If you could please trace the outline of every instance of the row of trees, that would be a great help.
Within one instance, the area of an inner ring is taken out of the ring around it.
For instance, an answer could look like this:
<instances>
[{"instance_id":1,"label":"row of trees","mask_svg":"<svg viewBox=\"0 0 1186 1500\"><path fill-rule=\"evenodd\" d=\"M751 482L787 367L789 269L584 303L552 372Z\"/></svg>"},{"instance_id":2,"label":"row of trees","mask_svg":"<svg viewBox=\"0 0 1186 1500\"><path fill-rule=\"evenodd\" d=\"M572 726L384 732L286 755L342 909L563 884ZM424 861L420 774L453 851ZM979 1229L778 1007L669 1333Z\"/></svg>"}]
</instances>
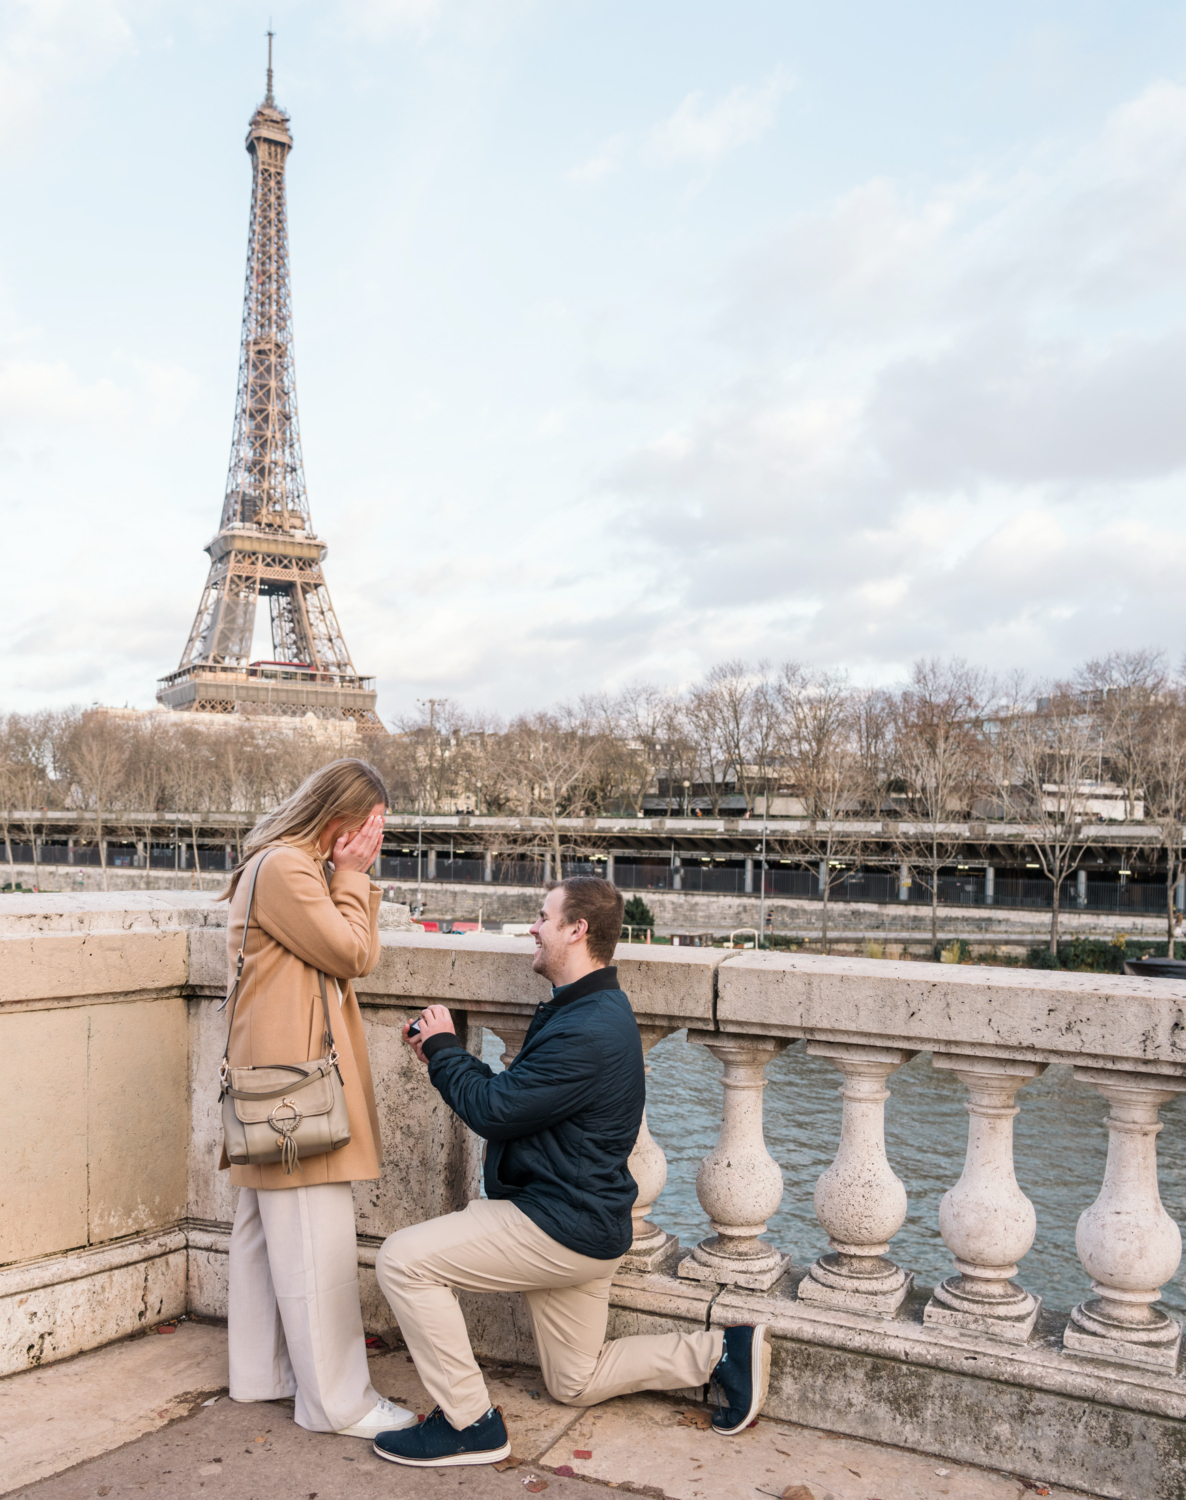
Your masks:
<instances>
[{"instance_id":1,"label":"row of trees","mask_svg":"<svg viewBox=\"0 0 1186 1500\"><path fill-rule=\"evenodd\" d=\"M1058 945L1059 892L1090 847L1083 825L1100 821L1103 807L1145 827L1142 849L1154 828L1166 885L1167 928L1172 939L1186 812L1186 678L1171 672L1161 652L1120 652L1087 663L1066 681L1032 685L1018 674L1003 681L964 661L919 660L904 685L894 689L856 687L843 675L788 663L777 669L737 661L721 663L685 693L644 683L503 723L469 716L454 702L434 700L396 726L390 773L404 805L429 812L467 806L478 812L533 815L548 820L555 866L583 848L560 828L559 819L614 811L719 814L798 813L813 824L777 839L778 852L820 871L826 939L828 895L869 849L869 819L898 821L894 852L931 895L932 932L936 937L939 875L964 848L966 819L1021 820L1031 827L1036 863L1054 887L1051 946Z\"/></svg>"},{"instance_id":2,"label":"row of trees","mask_svg":"<svg viewBox=\"0 0 1186 1500\"><path fill-rule=\"evenodd\" d=\"M1085 823L1093 820L1105 784L1126 818L1156 827L1171 930L1186 818L1186 682L1154 651L1118 653L1087 663L1067 681L1036 685L1016 677L1003 682L964 662L920 661L897 689L861 688L839 673L736 661L719 664L683 693L644 683L505 721L469 713L455 700L430 699L384 734L359 742L347 726L286 727L255 718L201 724L185 715L66 711L0 718L0 815L11 860L10 825L16 812L71 807L85 814L100 845L107 826L143 820L147 839L153 814L169 810L190 820L194 842L206 812L234 813L237 837L318 765L343 753L364 753L376 763L388 782L393 808L427 814L457 811L543 819L554 868L594 851L595 843L562 827L562 820L608 813L799 813L812 827L779 833L777 851L820 870L825 915L829 893L867 849L870 818L899 822L894 852L929 889L936 929L939 871L957 858L963 838L952 825L968 818L1023 820L1032 827L1035 858L1055 889L1051 944L1058 943L1058 890L1086 855ZM502 851L541 844L535 829L499 840Z\"/></svg>"},{"instance_id":3,"label":"row of trees","mask_svg":"<svg viewBox=\"0 0 1186 1500\"><path fill-rule=\"evenodd\" d=\"M37 814L66 810L77 811L100 850L104 887L107 883L106 836L117 825L151 840L161 813L173 813L187 823L195 848L205 813L233 813L236 848L261 813L288 795L312 770L341 754L358 753L353 732L280 731L266 720L243 719L208 725L185 715L66 710L7 715L0 718L0 824L7 861L12 864L14 822L22 835L32 835L34 864L38 860L37 838L44 838L51 823Z\"/></svg>"}]
</instances>

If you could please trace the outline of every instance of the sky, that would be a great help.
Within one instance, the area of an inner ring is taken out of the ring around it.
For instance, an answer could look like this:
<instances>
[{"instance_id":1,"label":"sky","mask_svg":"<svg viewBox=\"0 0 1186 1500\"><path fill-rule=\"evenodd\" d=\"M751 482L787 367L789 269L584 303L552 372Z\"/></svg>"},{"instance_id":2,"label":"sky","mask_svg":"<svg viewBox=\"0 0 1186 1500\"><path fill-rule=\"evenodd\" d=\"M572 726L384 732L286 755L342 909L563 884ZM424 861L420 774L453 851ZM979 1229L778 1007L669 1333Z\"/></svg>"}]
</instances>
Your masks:
<instances>
[{"instance_id":1,"label":"sky","mask_svg":"<svg viewBox=\"0 0 1186 1500\"><path fill-rule=\"evenodd\" d=\"M1186 607L1186 3L840 0L602 0L0 0L0 498L8 562L0 627L0 711L96 702L151 707L157 678L176 667L197 605L222 502L232 425L250 190L245 128L264 91L267 22L275 29L275 87L297 142L287 164L297 378L311 517L328 544L327 580L357 670L375 676L388 722L432 695L504 715L647 678L678 689L724 658L843 667L860 683L898 682L918 656L962 656L996 670L1055 677L1108 650L1154 645L1181 659Z\"/></svg>"}]
</instances>

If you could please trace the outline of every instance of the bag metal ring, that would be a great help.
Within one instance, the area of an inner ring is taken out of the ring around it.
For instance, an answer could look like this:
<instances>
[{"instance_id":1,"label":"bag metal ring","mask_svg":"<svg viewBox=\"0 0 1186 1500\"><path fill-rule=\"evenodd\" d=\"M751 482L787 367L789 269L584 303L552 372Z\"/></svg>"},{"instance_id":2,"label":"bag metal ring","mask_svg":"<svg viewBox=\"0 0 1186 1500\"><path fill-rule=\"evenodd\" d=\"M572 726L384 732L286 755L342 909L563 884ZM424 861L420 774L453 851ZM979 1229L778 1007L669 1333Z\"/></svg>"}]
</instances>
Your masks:
<instances>
[{"instance_id":1,"label":"bag metal ring","mask_svg":"<svg viewBox=\"0 0 1186 1500\"><path fill-rule=\"evenodd\" d=\"M275 1105L269 1115L268 1122L277 1133L283 1136L289 1136L298 1128L303 1117L295 1101L284 1097ZM277 1119L277 1112L285 1109L291 1110L292 1114L291 1119Z\"/></svg>"}]
</instances>

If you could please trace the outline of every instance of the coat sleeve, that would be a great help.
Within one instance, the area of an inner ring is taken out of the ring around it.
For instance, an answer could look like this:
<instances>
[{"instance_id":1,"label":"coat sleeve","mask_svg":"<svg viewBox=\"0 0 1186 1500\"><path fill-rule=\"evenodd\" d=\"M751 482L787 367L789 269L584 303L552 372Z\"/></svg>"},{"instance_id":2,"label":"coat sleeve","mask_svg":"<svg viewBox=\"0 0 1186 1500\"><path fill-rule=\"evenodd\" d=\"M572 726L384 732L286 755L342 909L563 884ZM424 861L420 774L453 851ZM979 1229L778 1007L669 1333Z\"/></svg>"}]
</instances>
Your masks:
<instances>
[{"instance_id":1,"label":"coat sleeve","mask_svg":"<svg viewBox=\"0 0 1186 1500\"><path fill-rule=\"evenodd\" d=\"M378 925L378 911L381 903L382 895L380 888L372 882L368 882L369 886L368 897L371 928L371 937L370 946L366 962L355 977L369 975L378 965L382 951Z\"/></svg>"},{"instance_id":2,"label":"coat sleeve","mask_svg":"<svg viewBox=\"0 0 1186 1500\"><path fill-rule=\"evenodd\" d=\"M504 1072L494 1075L489 1067L459 1046L434 1051L429 1062L430 1080L448 1104L475 1133L488 1140L511 1140L537 1133L587 1107L603 1085L603 1071L599 1048L590 1037L575 1038L570 1035L544 1040Z\"/></svg>"},{"instance_id":3,"label":"coat sleeve","mask_svg":"<svg viewBox=\"0 0 1186 1500\"><path fill-rule=\"evenodd\" d=\"M255 898L254 919L264 931L307 964L339 980L355 978L374 966L378 956L377 900L370 899L373 888L368 876L362 872L335 871L327 888L323 874L314 860L297 850L281 850L268 856L259 874Z\"/></svg>"}]
</instances>

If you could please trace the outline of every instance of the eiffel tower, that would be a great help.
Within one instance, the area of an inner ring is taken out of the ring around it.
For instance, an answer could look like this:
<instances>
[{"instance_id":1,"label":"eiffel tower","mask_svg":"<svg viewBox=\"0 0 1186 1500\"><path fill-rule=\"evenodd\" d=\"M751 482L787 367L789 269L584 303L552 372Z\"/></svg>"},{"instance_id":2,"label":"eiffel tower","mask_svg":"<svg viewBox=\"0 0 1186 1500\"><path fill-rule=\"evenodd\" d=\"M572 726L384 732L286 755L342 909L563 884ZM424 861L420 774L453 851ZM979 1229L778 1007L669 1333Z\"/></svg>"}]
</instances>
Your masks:
<instances>
[{"instance_id":1,"label":"eiffel tower","mask_svg":"<svg viewBox=\"0 0 1186 1500\"><path fill-rule=\"evenodd\" d=\"M328 550L311 526L300 445L296 396L284 167L293 144L287 113L276 105L273 92L272 33L268 33L267 95L251 119L245 146L252 160L253 184L235 421L225 498L218 533L205 549L212 560L203 595L178 670L161 679L157 699L170 709L206 713L265 713L355 721L361 731L381 731L373 679L356 674L331 603L321 564ZM257 604L262 595L269 603L273 660L249 662Z\"/></svg>"}]
</instances>

